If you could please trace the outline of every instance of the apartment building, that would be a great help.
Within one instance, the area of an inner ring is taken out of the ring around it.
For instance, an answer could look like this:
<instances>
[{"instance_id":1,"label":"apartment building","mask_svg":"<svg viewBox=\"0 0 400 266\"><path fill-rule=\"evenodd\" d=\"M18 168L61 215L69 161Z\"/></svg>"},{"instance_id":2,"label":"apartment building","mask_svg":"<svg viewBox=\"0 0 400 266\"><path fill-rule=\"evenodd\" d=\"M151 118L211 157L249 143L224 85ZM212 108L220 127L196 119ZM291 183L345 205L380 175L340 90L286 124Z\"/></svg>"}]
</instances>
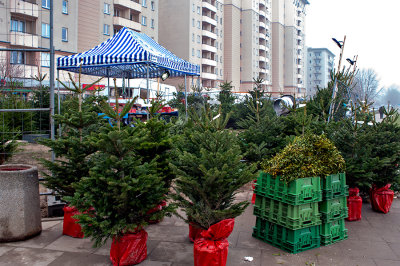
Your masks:
<instances>
[{"instance_id":1,"label":"apartment building","mask_svg":"<svg viewBox=\"0 0 400 266\"><path fill-rule=\"evenodd\" d=\"M306 82L307 86L306 87L307 90L306 93L307 98L312 98L315 94L318 88L325 88L328 84L331 79L330 73L334 67L334 61L335 55L331 51L326 48L307 48L306 71L307 69Z\"/></svg>"},{"instance_id":2,"label":"apartment building","mask_svg":"<svg viewBox=\"0 0 400 266\"><path fill-rule=\"evenodd\" d=\"M278 96L282 94L290 94L299 97L305 97L306 92L305 85L305 53L304 49L305 41L305 12L306 6L310 3L306 0L272 0L272 19L271 23L272 31L272 45L271 49L272 57L272 87L271 91L273 96Z\"/></svg>"},{"instance_id":3,"label":"apartment building","mask_svg":"<svg viewBox=\"0 0 400 266\"><path fill-rule=\"evenodd\" d=\"M139 32L143 32L158 41L158 0L61 0L53 1L54 25L53 33L56 57L72 54L85 51L108 39L122 27L126 27ZM0 48L24 49L50 48L50 0L10 0L8 1L0 1ZM31 77L37 75L39 70L43 75L49 72L50 62L50 54L46 52L22 51L0 52L0 64L2 72L12 70L13 75L31 81ZM60 79L65 80L69 77L61 71ZM0 72L3 79L6 74ZM86 77L89 81L94 78Z\"/></svg>"},{"instance_id":4,"label":"apartment building","mask_svg":"<svg viewBox=\"0 0 400 266\"><path fill-rule=\"evenodd\" d=\"M256 0L252 1L238 0L225 0L224 7L224 16L225 22L224 26L225 32L225 36L224 41L225 45L224 56L225 60L224 67L224 79L231 81L236 91L245 92L251 90L254 86L254 78L261 78L263 81L262 85L265 90L271 85L270 57L271 45L271 4L270 0Z\"/></svg>"},{"instance_id":5,"label":"apartment building","mask_svg":"<svg viewBox=\"0 0 400 266\"><path fill-rule=\"evenodd\" d=\"M163 0L159 2L159 43L181 58L201 66L201 75L199 80L192 80L192 84L200 85L205 88L217 88L223 80L224 48L224 17L223 2L216 0Z\"/></svg>"}]
</instances>

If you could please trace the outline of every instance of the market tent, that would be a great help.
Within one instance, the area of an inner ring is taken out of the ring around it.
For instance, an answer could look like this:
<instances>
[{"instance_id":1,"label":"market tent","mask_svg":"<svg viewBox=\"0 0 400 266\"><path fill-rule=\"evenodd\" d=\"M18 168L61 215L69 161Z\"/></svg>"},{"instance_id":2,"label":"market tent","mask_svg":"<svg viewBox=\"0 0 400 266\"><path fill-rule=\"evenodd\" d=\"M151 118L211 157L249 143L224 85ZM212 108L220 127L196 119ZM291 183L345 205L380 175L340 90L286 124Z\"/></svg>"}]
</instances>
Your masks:
<instances>
[{"instance_id":1,"label":"market tent","mask_svg":"<svg viewBox=\"0 0 400 266\"><path fill-rule=\"evenodd\" d=\"M122 28L116 35L92 49L82 53L58 58L57 63L58 70L64 70L74 72L81 72L82 74L109 77L134 79L135 78L155 78L159 77L168 69L171 77L182 76L200 76L200 69L199 65L192 64L178 57L159 44L151 38L144 34L136 32L126 28Z\"/></svg>"}]
</instances>

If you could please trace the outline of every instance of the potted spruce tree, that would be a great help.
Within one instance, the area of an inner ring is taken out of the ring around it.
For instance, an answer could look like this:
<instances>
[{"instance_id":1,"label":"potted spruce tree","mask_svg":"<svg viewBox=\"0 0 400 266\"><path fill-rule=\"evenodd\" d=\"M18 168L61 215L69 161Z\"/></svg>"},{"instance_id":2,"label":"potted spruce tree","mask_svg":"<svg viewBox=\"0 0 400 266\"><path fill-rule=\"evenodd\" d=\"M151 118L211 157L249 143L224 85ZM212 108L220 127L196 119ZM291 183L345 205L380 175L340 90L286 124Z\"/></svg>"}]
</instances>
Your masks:
<instances>
[{"instance_id":1,"label":"potted spruce tree","mask_svg":"<svg viewBox=\"0 0 400 266\"><path fill-rule=\"evenodd\" d=\"M168 189L164 183L163 176L158 174L156 157L152 160L144 159L135 148L143 146L141 150L142 155L146 149L146 138L142 137L143 132L135 127L121 127L121 119L132 107L134 100L125 105L121 113L110 108L106 102L102 104L103 112L117 122L112 126L104 127L100 133L95 133L90 136L90 142L99 152L92 156L93 165L89 171L89 175L81 179L76 188L76 192L71 201L81 212L77 217L86 236L92 238L95 246L100 246L108 239L113 238L109 257L114 265L130 265L139 263L147 257L147 234L144 228L150 220L159 220L168 212L172 210L173 206L167 206L157 212L149 213L148 211L156 206L164 199Z\"/></svg>"},{"instance_id":2,"label":"potted spruce tree","mask_svg":"<svg viewBox=\"0 0 400 266\"><path fill-rule=\"evenodd\" d=\"M194 257L195 265L211 265L207 263L219 261L219 265L226 265L229 244L226 239L233 230L234 218L242 213L248 205L247 201L235 202L235 194L239 188L253 179L255 167L247 165L241 162L242 156L235 133L224 129L229 118L213 117L209 111L205 111L200 118L194 113L191 121L176 144L175 157L173 168L177 176L175 183L175 192L173 196L178 206L186 213L186 217L181 217L191 226L202 230L195 240L194 249Z\"/></svg>"},{"instance_id":3,"label":"potted spruce tree","mask_svg":"<svg viewBox=\"0 0 400 266\"><path fill-rule=\"evenodd\" d=\"M102 79L97 80L90 85L82 88L79 80L76 84L69 73L73 88L70 88L65 84L59 81L67 90L73 92L73 96L63 104L69 108L64 108L64 113L60 115L55 115L55 119L62 127L62 135L54 140L48 139L41 139L40 143L52 149L56 157L54 161L42 159L41 162L51 173L44 173L46 182L43 184L57 193L68 204L67 198L73 196L75 192L75 184L81 180L81 178L88 175L91 163L90 156L97 151L96 147L92 146L88 140L89 133L98 130L102 123L94 104L96 100L92 97L85 100L83 98L86 89L92 86ZM73 217L79 211L72 205L67 205L63 208L64 212L63 234L74 237L81 238L84 236L80 226Z\"/></svg>"}]
</instances>

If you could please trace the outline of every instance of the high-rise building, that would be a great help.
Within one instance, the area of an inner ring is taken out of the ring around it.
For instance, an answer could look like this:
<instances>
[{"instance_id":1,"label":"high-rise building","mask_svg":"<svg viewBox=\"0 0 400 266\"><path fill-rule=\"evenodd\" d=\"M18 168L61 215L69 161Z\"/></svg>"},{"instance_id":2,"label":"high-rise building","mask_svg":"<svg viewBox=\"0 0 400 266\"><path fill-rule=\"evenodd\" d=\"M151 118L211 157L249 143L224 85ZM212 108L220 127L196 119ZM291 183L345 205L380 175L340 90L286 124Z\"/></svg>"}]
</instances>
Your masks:
<instances>
[{"instance_id":1,"label":"high-rise building","mask_svg":"<svg viewBox=\"0 0 400 266\"><path fill-rule=\"evenodd\" d=\"M272 95L287 94L295 95L297 97L305 97L305 84L304 77L305 73L304 66L305 53L304 49L305 41L305 11L306 5L310 3L306 0L272 0L272 76Z\"/></svg>"},{"instance_id":2,"label":"high-rise building","mask_svg":"<svg viewBox=\"0 0 400 266\"><path fill-rule=\"evenodd\" d=\"M216 88L223 79L224 34L224 18L223 5L222 1L214 0L161 0L159 8L159 40L160 44L181 58L201 66L200 86L207 88Z\"/></svg>"},{"instance_id":3,"label":"high-rise building","mask_svg":"<svg viewBox=\"0 0 400 266\"><path fill-rule=\"evenodd\" d=\"M318 88L325 88L331 79L330 73L334 67L334 61L335 55L331 51L326 48L307 48L307 54L306 65L307 73L306 78L307 90L306 95L308 99L314 96Z\"/></svg>"},{"instance_id":4,"label":"high-rise building","mask_svg":"<svg viewBox=\"0 0 400 266\"><path fill-rule=\"evenodd\" d=\"M254 87L254 78L261 78L265 89L271 84L270 59L271 27L270 29L271 13L271 4L270 0L257 0L253 1L237 0L225 0L224 4L225 20L224 28L225 30L225 36L224 41L225 45L224 54L225 61L224 66L224 79L232 82L236 91L246 92Z\"/></svg>"},{"instance_id":5,"label":"high-rise building","mask_svg":"<svg viewBox=\"0 0 400 266\"><path fill-rule=\"evenodd\" d=\"M143 32L157 41L158 37L158 0L78 0L61 0L53 2L54 25L53 32L55 52L55 58L84 51L92 48L111 37L123 26L139 32ZM50 0L10 0L8 1L0 1L0 48L22 49L18 51L0 51L0 76L4 79L5 71L12 72L14 77L19 77L28 80L33 76L37 75L39 70L43 75L49 72L50 62L50 54L46 52L25 51L23 50L41 48L48 49L50 45ZM60 79L67 79L66 73L61 73Z\"/></svg>"}]
</instances>

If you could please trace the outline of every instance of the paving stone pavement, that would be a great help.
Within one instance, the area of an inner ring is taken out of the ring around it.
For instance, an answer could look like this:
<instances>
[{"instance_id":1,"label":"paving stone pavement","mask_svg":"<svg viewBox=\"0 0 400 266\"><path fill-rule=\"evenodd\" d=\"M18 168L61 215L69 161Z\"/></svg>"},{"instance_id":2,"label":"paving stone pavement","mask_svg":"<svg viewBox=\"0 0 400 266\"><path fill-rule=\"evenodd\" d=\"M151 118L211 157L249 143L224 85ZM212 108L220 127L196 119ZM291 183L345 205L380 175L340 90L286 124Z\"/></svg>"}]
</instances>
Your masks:
<instances>
[{"instance_id":1,"label":"paving stone pavement","mask_svg":"<svg viewBox=\"0 0 400 266\"><path fill-rule=\"evenodd\" d=\"M255 217L252 213L253 207L249 206L244 214L236 219L234 230L228 239L230 244L227 265L232 266L244 265L249 266L291 265L301 266L400 266L400 199L394 199L391 211L387 214L373 212L369 204L363 204L362 220L355 222L345 222L350 237L346 240L332 245L311 250L296 254L290 254L252 237L252 228L255 223ZM26 241L7 243L0 243L0 266L17 266L21 265L38 266L69 266L112 265L109 259L110 242L99 248L93 248L90 239L76 239L62 235L62 221L46 221L42 223L43 231L39 236ZM176 217L166 218L160 223L146 228L149 238L147 243L148 249L148 258L139 265L145 266L182 266L193 265L193 245L188 238L188 226ZM240 192L238 197L244 199L250 199L251 192ZM253 262L246 262L243 258L249 256L254 258Z\"/></svg>"}]
</instances>

